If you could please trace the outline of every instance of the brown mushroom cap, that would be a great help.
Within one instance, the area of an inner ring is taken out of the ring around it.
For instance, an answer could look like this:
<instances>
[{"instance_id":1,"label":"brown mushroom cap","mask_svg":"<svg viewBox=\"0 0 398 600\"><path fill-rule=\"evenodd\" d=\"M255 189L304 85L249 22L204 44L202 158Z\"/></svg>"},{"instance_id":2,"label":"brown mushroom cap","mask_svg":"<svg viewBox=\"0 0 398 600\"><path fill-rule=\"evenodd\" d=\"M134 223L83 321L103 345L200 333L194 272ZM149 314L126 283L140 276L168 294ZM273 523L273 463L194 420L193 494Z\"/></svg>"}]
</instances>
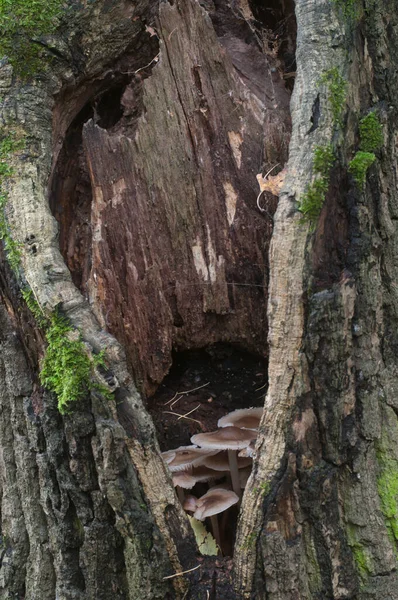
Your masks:
<instances>
[{"instance_id":1,"label":"brown mushroom cap","mask_svg":"<svg viewBox=\"0 0 398 600\"><path fill-rule=\"evenodd\" d=\"M173 452L175 455L170 461L168 456L165 459L171 472L181 471L186 470L193 466L201 464L205 457L216 452L208 449L200 448L193 446L188 446L184 447L180 447L162 454L162 458L165 454L168 455Z\"/></svg>"},{"instance_id":2,"label":"brown mushroom cap","mask_svg":"<svg viewBox=\"0 0 398 600\"><path fill-rule=\"evenodd\" d=\"M174 473L172 479L174 487L178 486L185 489L192 489L197 481L189 472L185 471L181 471Z\"/></svg>"},{"instance_id":3,"label":"brown mushroom cap","mask_svg":"<svg viewBox=\"0 0 398 600\"><path fill-rule=\"evenodd\" d=\"M232 412L219 419L217 426L222 428L231 426L251 430L256 430L258 429L263 412L263 406L258 408L239 409Z\"/></svg>"},{"instance_id":4,"label":"brown mushroom cap","mask_svg":"<svg viewBox=\"0 0 398 600\"><path fill-rule=\"evenodd\" d=\"M228 464L224 470L220 470L214 469L203 464L193 468L190 473L195 478L197 482L204 482L209 481L213 479L219 479L228 474L229 470Z\"/></svg>"},{"instance_id":5,"label":"brown mushroom cap","mask_svg":"<svg viewBox=\"0 0 398 600\"><path fill-rule=\"evenodd\" d=\"M216 454L211 456L207 456L202 464L205 466L216 471L229 471L230 469L228 453L227 451L221 451ZM237 460L238 464L238 468L241 469L248 466L252 464L252 459L249 457L245 457L239 458L239 456Z\"/></svg>"},{"instance_id":6,"label":"brown mushroom cap","mask_svg":"<svg viewBox=\"0 0 398 600\"><path fill-rule=\"evenodd\" d=\"M165 463L168 464L175 458L176 454L177 453L173 450L169 450L169 451L162 452L161 455Z\"/></svg>"},{"instance_id":7,"label":"brown mushroom cap","mask_svg":"<svg viewBox=\"0 0 398 600\"><path fill-rule=\"evenodd\" d=\"M232 491L221 488L212 488L203 496L197 500L197 508L193 516L197 519L203 521L205 518L222 512L234 504L238 503L239 497Z\"/></svg>"},{"instance_id":8,"label":"brown mushroom cap","mask_svg":"<svg viewBox=\"0 0 398 600\"><path fill-rule=\"evenodd\" d=\"M198 500L195 496L191 495L187 495L185 498L183 505L183 510L191 512L195 512L195 511L197 507L197 500Z\"/></svg>"},{"instance_id":9,"label":"brown mushroom cap","mask_svg":"<svg viewBox=\"0 0 398 600\"><path fill-rule=\"evenodd\" d=\"M247 446L257 435L255 431L241 429L237 427L225 427L214 432L197 434L192 437L191 440L194 444L200 445L203 449L219 449L217 450L228 449L238 450Z\"/></svg>"}]
</instances>

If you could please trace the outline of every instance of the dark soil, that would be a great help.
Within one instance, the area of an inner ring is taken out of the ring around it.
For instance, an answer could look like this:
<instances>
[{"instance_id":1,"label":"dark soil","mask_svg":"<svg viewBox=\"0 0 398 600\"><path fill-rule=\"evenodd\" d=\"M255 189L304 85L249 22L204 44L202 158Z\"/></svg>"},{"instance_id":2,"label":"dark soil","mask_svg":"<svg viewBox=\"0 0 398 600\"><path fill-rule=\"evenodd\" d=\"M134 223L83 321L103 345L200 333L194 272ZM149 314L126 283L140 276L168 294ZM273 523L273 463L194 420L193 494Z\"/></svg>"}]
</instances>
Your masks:
<instances>
[{"instance_id":1,"label":"dark soil","mask_svg":"<svg viewBox=\"0 0 398 600\"><path fill-rule=\"evenodd\" d=\"M216 430L218 419L235 409L261 406L264 400L267 378L267 366L265 360L247 353L225 344L215 344L203 350L194 350L175 354L172 368L154 395L148 401L148 409L154 420L160 445L162 451L190 444L190 437L197 433ZM184 419L178 415L187 415Z\"/></svg>"},{"instance_id":2,"label":"dark soil","mask_svg":"<svg viewBox=\"0 0 398 600\"><path fill-rule=\"evenodd\" d=\"M199 557L197 562L201 566L190 574L191 587L186 600L233 600L237 598L232 585L232 560L228 558Z\"/></svg>"}]
</instances>

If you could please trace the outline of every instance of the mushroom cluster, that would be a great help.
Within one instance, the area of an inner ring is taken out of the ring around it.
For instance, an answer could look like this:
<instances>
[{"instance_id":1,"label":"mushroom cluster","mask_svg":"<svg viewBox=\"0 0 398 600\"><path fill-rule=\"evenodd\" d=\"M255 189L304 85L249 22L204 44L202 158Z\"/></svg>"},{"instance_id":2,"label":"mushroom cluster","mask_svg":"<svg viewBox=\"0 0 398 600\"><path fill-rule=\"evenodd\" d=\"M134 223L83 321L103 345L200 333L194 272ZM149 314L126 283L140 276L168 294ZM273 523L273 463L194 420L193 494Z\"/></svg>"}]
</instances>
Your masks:
<instances>
[{"instance_id":1,"label":"mushroom cluster","mask_svg":"<svg viewBox=\"0 0 398 600\"><path fill-rule=\"evenodd\" d=\"M197 434L191 438L192 445L170 450L162 453L163 458L171 472L174 485L178 496L184 509L188 512L193 513L193 518L203 521L208 517L211 519L212 531L218 545L221 549L221 541L218 522L216 515L227 510L231 506L239 503L251 470L253 452L263 408L237 409L218 420L219 429L213 432ZM210 488L207 492L199 498L193 495L186 496L184 490L190 490L199 482L206 482Z\"/></svg>"}]
</instances>

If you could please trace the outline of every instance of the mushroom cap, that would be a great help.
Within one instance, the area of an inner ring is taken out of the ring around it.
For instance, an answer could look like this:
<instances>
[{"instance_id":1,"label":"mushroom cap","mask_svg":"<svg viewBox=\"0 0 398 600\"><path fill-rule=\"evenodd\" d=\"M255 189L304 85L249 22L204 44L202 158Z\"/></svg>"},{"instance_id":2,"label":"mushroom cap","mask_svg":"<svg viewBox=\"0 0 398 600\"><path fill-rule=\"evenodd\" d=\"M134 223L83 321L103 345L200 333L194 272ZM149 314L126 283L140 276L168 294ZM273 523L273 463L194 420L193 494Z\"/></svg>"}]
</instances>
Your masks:
<instances>
[{"instance_id":1,"label":"mushroom cap","mask_svg":"<svg viewBox=\"0 0 398 600\"><path fill-rule=\"evenodd\" d=\"M175 458L176 454L177 453L173 450L169 450L169 451L162 452L161 455L165 463L168 464Z\"/></svg>"},{"instance_id":2,"label":"mushroom cap","mask_svg":"<svg viewBox=\"0 0 398 600\"><path fill-rule=\"evenodd\" d=\"M243 429L256 430L258 429L263 412L263 406L258 408L239 409L230 413L219 419L217 425L222 428L231 426L241 428Z\"/></svg>"},{"instance_id":3,"label":"mushroom cap","mask_svg":"<svg viewBox=\"0 0 398 600\"><path fill-rule=\"evenodd\" d=\"M228 465L225 470L220 470L214 469L203 464L193 468L190 473L195 478L196 482L204 482L209 481L213 479L219 479L227 475L229 471Z\"/></svg>"},{"instance_id":4,"label":"mushroom cap","mask_svg":"<svg viewBox=\"0 0 398 600\"><path fill-rule=\"evenodd\" d=\"M185 447L180 447L162 454L162 458L166 453L166 461L171 472L181 471L186 470L193 466L201 464L206 456L212 453L217 453L211 450L194 446L187 446ZM175 452L175 456L170 460L170 454Z\"/></svg>"},{"instance_id":5,"label":"mushroom cap","mask_svg":"<svg viewBox=\"0 0 398 600\"><path fill-rule=\"evenodd\" d=\"M183 510L191 512L196 512L195 511L197 507L197 497L196 497L192 495L187 495L184 500L183 506Z\"/></svg>"},{"instance_id":6,"label":"mushroom cap","mask_svg":"<svg viewBox=\"0 0 398 600\"><path fill-rule=\"evenodd\" d=\"M243 449L238 453L238 457L254 457L255 451L255 446L256 440L253 440L248 446Z\"/></svg>"},{"instance_id":7,"label":"mushroom cap","mask_svg":"<svg viewBox=\"0 0 398 600\"><path fill-rule=\"evenodd\" d=\"M190 472L184 471L174 472L172 479L174 487L178 486L185 489L192 489L197 481L191 474Z\"/></svg>"},{"instance_id":8,"label":"mushroom cap","mask_svg":"<svg viewBox=\"0 0 398 600\"><path fill-rule=\"evenodd\" d=\"M233 505L239 502L239 497L232 491L217 487L210 490L203 496L197 500L197 508L193 516L197 519L202 521L207 517L218 514Z\"/></svg>"},{"instance_id":9,"label":"mushroom cap","mask_svg":"<svg viewBox=\"0 0 398 600\"><path fill-rule=\"evenodd\" d=\"M215 471L230 471L230 467L228 453L225 449L225 451L221 451L214 455L208 456L204 459L203 465ZM237 460L239 469L246 467L252 464L252 459L249 457L238 457Z\"/></svg>"},{"instance_id":10,"label":"mushroom cap","mask_svg":"<svg viewBox=\"0 0 398 600\"><path fill-rule=\"evenodd\" d=\"M214 432L204 433L194 435L191 439L192 443L199 445L205 449L216 449L220 450L225 449L231 449L238 450L247 446L257 435L255 431L241 429L237 427L225 427Z\"/></svg>"}]
</instances>

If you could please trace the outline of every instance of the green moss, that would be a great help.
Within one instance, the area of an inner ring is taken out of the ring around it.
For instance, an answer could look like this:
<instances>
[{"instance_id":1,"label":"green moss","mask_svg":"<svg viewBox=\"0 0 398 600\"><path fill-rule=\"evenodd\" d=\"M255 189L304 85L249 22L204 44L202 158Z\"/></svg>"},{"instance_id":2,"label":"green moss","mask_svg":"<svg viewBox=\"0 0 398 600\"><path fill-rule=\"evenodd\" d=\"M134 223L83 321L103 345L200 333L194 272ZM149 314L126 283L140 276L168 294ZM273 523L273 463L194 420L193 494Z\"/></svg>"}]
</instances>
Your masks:
<instances>
[{"instance_id":1,"label":"green moss","mask_svg":"<svg viewBox=\"0 0 398 600\"><path fill-rule=\"evenodd\" d=\"M380 474L377 481L378 490L381 506L389 536L392 541L398 541L398 461L387 455L386 451L378 450L377 455L380 468Z\"/></svg>"},{"instance_id":2,"label":"green moss","mask_svg":"<svg viewBox=\"0 0 398 600\"><path fill-rule=\"evenodd\" d=\"M370 573L370 566L368 557L366 553L365 547L358 541L356 532L356 528L352 525L347 525L347 533L348 545L350 546L352 553L356 566L358 574L363 583L368 577Z\"/></svg>"},{"instance_id":3,"label":"green moss","mask_svg":"<svg viewBox=\"0 0 398 600\"><path fill-rule=\"evenodd\" d=\"M262 482L259 487L263 496L264 496L268 495L271 489L271 486L269 482Z\"/></svg>"},{"instance_id":4,"label":"green moss","mask_svg":"<svg viewBox=\"0 0 398 600\"><path fill-rule=\"evenodd\" d=\"M21 290L22 296L30 311L33 315L38 326L42 328L46 328L49 323L38 303L35 298L33 292L30 288L26 288Z\"/></svg>"},{"instance_id":5,"label":"green moss","mask_svg":"<svg viewBox=\"0 0 398 600\"><path fill-rule=\"evenodd\" d=\"M360 150L366 152L375 152L383 146L384 141L383 128L376 113L375 112L371 112L359 121L360 144Z\"/></svg>"},{"instance_id":6,"label":"green moss","mask_svg":"<svg viewBox=\"0 0 398 600\"><path fill-rule=\"evenodd\" d=\"M80 332L74 329L66 317L61 316L57 311L48 318L44 315L31 290L26 289L21 292L25 302L35 318L37 323L45 332L46 340L48 344L45 356L41 364L40 379L42 385L56 394L58 401L58 409L63 414L69 412L70 404L83 398L91 392L95 391L109 399L113 397L107 387L97 382L93 377L93 370L100 365L106 368L103 351L96 355L90 356L84 343Z\"/></svg>"},{"instance_id":7,"label":"green moss","mask_svg":"<svg viewBox=\"0 0 398 600\"><path fill-rule=\"evenodd\" d=\"M316 176L315 180L310 183L299 201L299 210L303 215L301 222L311 222L313 226L320 214L329 186L330 176L330 172L335 160L335 156L331 145L316 147L314 151L313 169ZM336 66L324 72L319 83L326 85L328 90L328 99L331 109L334 127L342 124L342 116L346 98L346 83Z\"/></svg>"},{"instance_id":8,"label":"green moss","mask_svg":"<svg viewBox=\"0 0 398 600\"><path fill-rule=\"evenodd\" d=\"M255 544L257 537L257 536L255 532L251 532L246 538L243 544L242 545L242 549L247 549L251 547Z\"/></svg>"},{"instance_id":9,"label":"green moss","mask_svg":"<svg viewBox=\"0 0 398 600\"><path fill-rule=\"evenodd\" d=\"M352 551L360 579L363 581L367 578L369 574L369 570L367 557L363 547L362 548L359 544L352 547Z\"/></svg>"},{"instance_id":10,"label":"green moss","mask_svg":"<svg viewBox=\"0 0 398 600\"><path fill-rule=\"evenodd\" d=\"M329 177L330 171L335 161L335 158L332 146L328 145L326 146L319 146L315 148L314 153L314 162L313 160L314 171L319 174L323 177Z\"/></svg>"},{"instance_id":11,"label":"green moss","mask_svg":"<svg viewBox=\"0 0 398 600\"><path fill-rule=\"evenodd\" d=\"M328 100L331 108L334 125L341 125L342 121L342 115L346 99L346 82L340 73L337 67L334 67L324 72L320 80L321 83L326 85L328 89Z\"/></svg>"},{"instance_id":12,"label":"green moss","mask_svg":"<svg viewBox=\"0 0 398 600\"><path fill-rule=\"evenodd\" d=\"M303 214L303 222L313 222L318 218L322 208L329 185L330 175L330 171L334 163L335 159L332 147L330 145L326 146L319 146L314 149L314 160L313 165L314 171L319 177L312 182L307 188L300 201L299 205L299 209Z\"/></svg>"},{"instance_id":13,"label":"green moss","mask_svg":"<svg viewBox=\"0 0 398 600\"><path fill-rule=\"evenodd\" d=\"M348 168L348 170L353 176L358 185L363 186L366 180L366 174L369 167L373 164L376 159L375 153L368 152L358 151L350 162Z\"/></svg>"},{"instance_id":14,"label":"green moss","mask_svg":"<svg viewBox=\"0 0 398 600\"><path fill-rule=\"evenodd\" d=\"M7 187L9 179L13 176L14 171L10 163L13 155L24 147L25 141L24 136L14 131L12 131L0 139L0 238L3 242L9 264L14 272L18 273L21 259L20 249L21 245L12 238L6 215L6 206L8 198L8 191Z\"/></svg>"},{"instance_id":15,"label":"green moss","mask_svg":"<svg viewBox=\"0 0 398 600\"><path fill-rule=\"evenodd\" d=\"M66 413L71 403L83 398L88 394L90 389L91 363L79 332L73 330L69 322L66 318L55 312L50 318L46 334L48 345L44 359L41 366L40 379L44 386L55 393L58 399L58 408L61 413Z\"/></svg>"},{"instance_id":16,"label":"green moss","mask_svg":"<svg viewBox=\"0 0 398 600\"><path fill-rule=\"evenodd\" d=\"M336 7L341 10L345 18L358 18L359 14L359 7L358 0L332 0Z\"/></svg>"},{"instance_id":17,"label":"green moss","mask_svg":"<svg viewBox=\"0 0 398 600\"><path fill-rule=\"evenodd\" d=\"M18 73L25 76L35 72L41 65L44 51L42 45L37 41L41 36L53 33L57 27L62 9L65 4L64 0L0 0L0 56L7 56L10 62Z\"/></svg>"}]
</instances>

